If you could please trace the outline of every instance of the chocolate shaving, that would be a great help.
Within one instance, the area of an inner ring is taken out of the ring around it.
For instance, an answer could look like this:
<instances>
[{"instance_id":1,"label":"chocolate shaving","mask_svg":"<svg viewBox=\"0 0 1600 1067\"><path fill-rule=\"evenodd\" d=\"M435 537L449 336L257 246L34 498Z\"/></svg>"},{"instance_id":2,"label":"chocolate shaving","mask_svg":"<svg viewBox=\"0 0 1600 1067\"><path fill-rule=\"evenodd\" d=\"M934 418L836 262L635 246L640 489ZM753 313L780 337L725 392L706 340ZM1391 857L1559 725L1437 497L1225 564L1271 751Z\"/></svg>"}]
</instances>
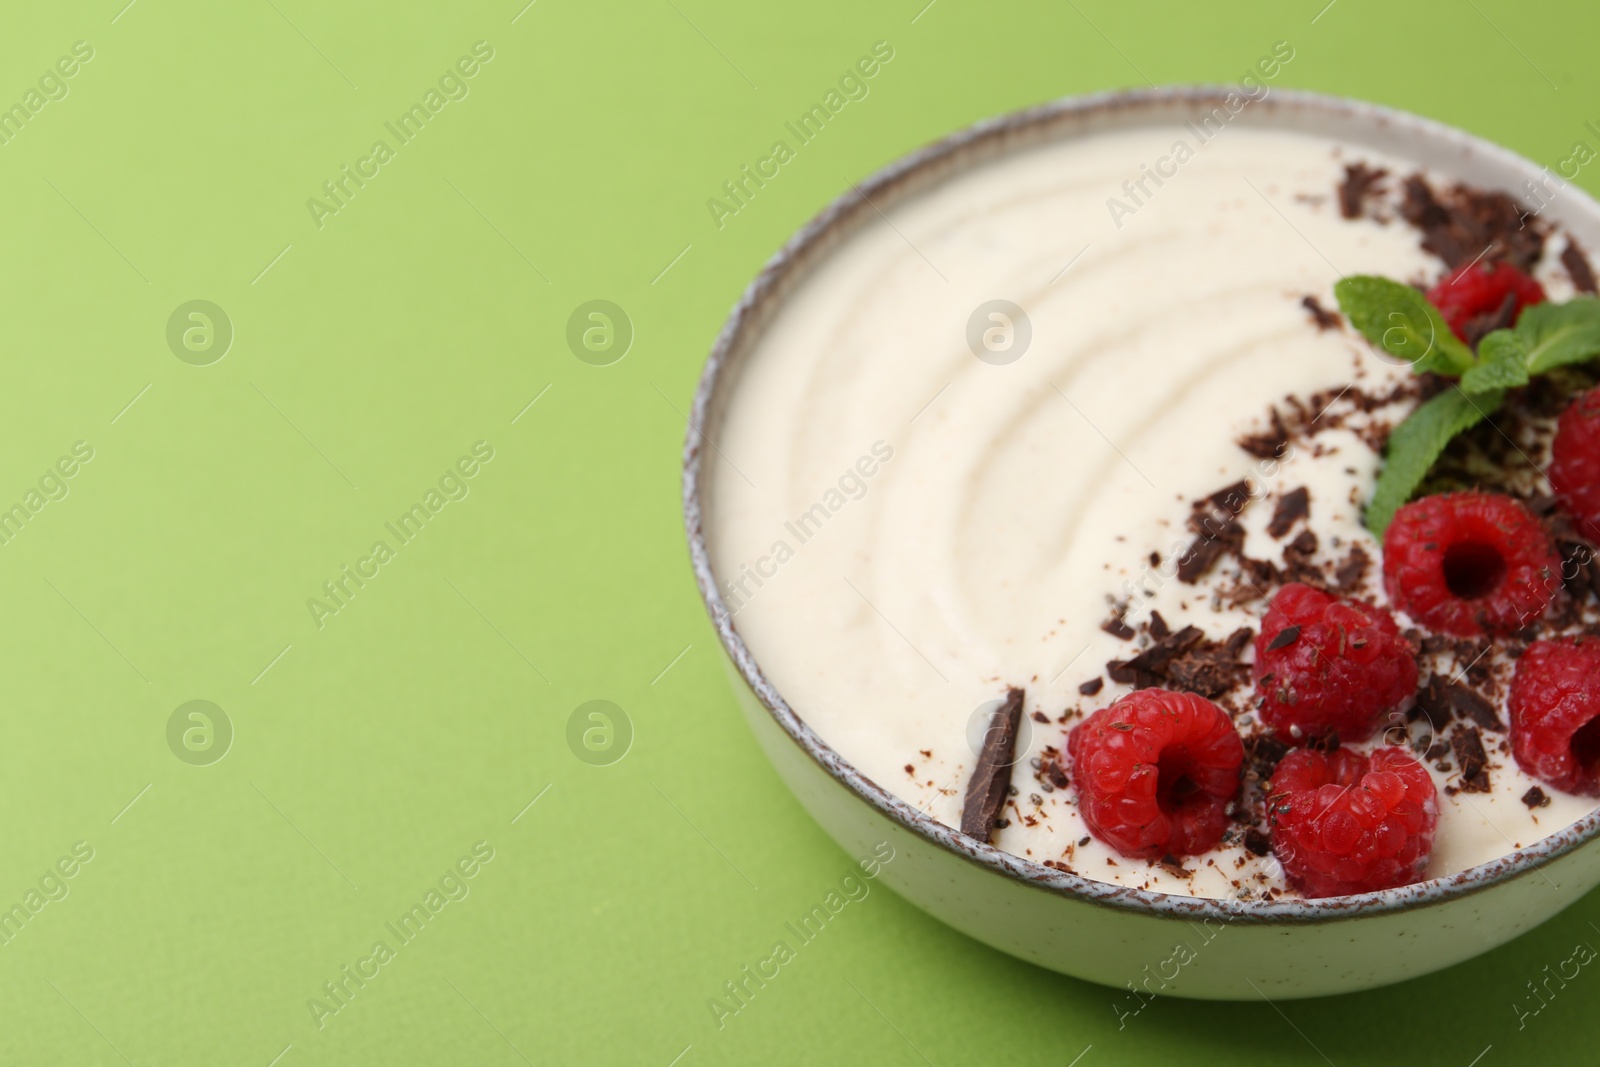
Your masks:
<instances>
[{"instance_id":1,"label":"chocolate shaving","mask_svg":"<svg viewBox=\"0 0 1600 1067\"><path fill-rule=\"evenodd\" d=\"M1482 743L1480 732L1476 727L1456 728L1451 738L1451 744L1461 769L1461 792L1487 793L1491 789L1487 767L1488 758Z\"/></svg>"},{"instance_id":2,"label":"chocolate shaving","mask_svg":"<svg viewBox=\"0 0 1600 1067\"><path fill-rule=\"evenodd\" d=\"M1531 809L1535 809L1548 806L1551 802L1550 798L1539 786L1535 785L1522 795L1521 801Z\"/></svg>"},{"instance_id":3,"label":"chocolate shaving","mask_svg":"<svg viewBox=\"0 0 1600 1067\"><path fill-rule=\"evenodd\" d=\"M1159 640L1168 636L1172 632L1169 625L1159 611L1152 610L1149 621L1149 632L1152 638Z\"/></svg>"},{"instance_id":4,"label":"chocolate shaving","mask_svg":"<svg viewBox=\"0 0 1600 1067\"><path fill-rule=\"evenodd\" d=\"M1099 693L1102 689L1104 685L1104 678L1097 677L1081 684L1078 688L1079 692L1086 696L1093 696Z\"/></svg>"},{"instance_id":5,"label":"chocolate shaving","mask_svg":"<svg viewBox=\"0 0 1600 1067\"><path fill-rule=\"evenodd\" d=\"M1308 488L1302 486L1294 489L1280 496L1275 506L1274 513L1267 528L1268 535L1280 539L1289 532L1296 522L1308 518L1310 501Z\"/></svg>"},{"instance_id":6,"label":"chocolate shaving","mask_svg":"<svg viewBox=\"0 0 1600 1067\"><path fill-rule=\"evenodd\" d=\"M1586 255L1580 245L1569 235L1560 258L1571 279L1575 289L1580 293L1597 294L1597 289L1595 276Z\"/></svg>"},{"instance_id":7,"label":"chocolate shaving","mask_svg":"<svg viewBox=\"0 0 1600 1067\"><path fill-rule=\"evenodd\" d=\"M1305 295L1301 301L1301 305L1310 315L1312 320L1319 330L1339 329L1343 320L1339 314L1323 307L1315 295Z\"/></svg>"},{"instance_id":8,"label":"chocolate shaving","mask_svg":"<svg viewBox=\"0 0 1600 1067\"><path fill-rule=\"evenodd\" d=\"M1356 162L1344 166L1345 176L1337 188L1341 214L1346 219L1357 219L1362 213L1364 199L1369 195L1380 191L1380 181L1388 174L1385 169L1368 167L1365 163Z\"/></svg>"},{"instance_id":9,"label":"chocolate shaving","mask_svg":"<svg viewBox=\"0 0 1600 1067\"><path fill-rule=\"evenodd\" d=\"M961 824L962 833L988 843L998 822L997 818L1009 786L1015 745L1022 716L1024 689L1013 687L1008 690L1005 702L995 711L985 732L983 746L966 791Z\"/></svg>"},{"instance_id":10,"label":"chocolate shaving","mask_svg":"<svg viewBox=\"0 0 1600 1067\"><path fill-rule=\"evenodd\" d=\"M1271 844L1269 836L1253 826L1245 831L1243 838L1243 844L1246 850L1255 856L1267 856L1271 850Z\"/></svg>"},{"instance_id":11,"label":"chocolate shaving","mask_svg":"<svg viewBox=\"0 0 1600 1067\"><path fill-rule=\"evenodd\" d=\"M1275 651L1284 648L1298 640L1302 629L1297 625L1290 625L1278 633L1267 646L1267 651Z\"/></svg>"}]
</instances>

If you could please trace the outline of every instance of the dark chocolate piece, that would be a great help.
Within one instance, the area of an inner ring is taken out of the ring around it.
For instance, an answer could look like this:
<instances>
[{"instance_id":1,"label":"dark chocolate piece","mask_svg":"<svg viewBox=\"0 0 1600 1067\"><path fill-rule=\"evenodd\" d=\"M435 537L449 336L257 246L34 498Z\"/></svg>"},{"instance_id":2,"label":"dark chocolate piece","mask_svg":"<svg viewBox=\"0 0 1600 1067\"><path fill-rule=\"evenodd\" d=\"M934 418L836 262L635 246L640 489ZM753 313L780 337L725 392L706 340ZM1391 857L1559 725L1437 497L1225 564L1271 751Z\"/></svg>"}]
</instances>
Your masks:
<instances>
[{"instance_id":1,"label":"dark chocolate piece","mask_svg":"<svg viewBox=\"0 0 1600 1067\"><path fill-rule=\"evenodd\" d=\"M1302 629L1297 625L1290 625L1279 632L1267 646L1267 651L1275 651L1284 648L1298 640Z\"/></svg>"},{"instance_id":2,"label":"dark chocolate piece","mask_svg":"<svg viewBox=\"0 0 1600 1067\"><path fill-rule=\"evenodd\" d=\"M1482 728L1498 731L1505 729L1493 704L1474 689L1435 673L1417 695L1416 706L1427 718L1436 733L1442 732L1455 718Z\"/></svg>"},{"instance_id":3,"label":"dark chocolate piece","mask_svg":"<svg viewBox=\"0 0 1600 1067\"><path fill-rule=\"evenodd\" d=\"M1274 408L1270 413L1268 430L1258 434L1247 435L1235 440L1240 448L1259 459L1280 459L1285 456L1289 447L1290 433L1279 412Z\"/></svg>"},{"instance_id":4,"label":"dark chocolate piece","mask_svg":"<svg viewBox=\"0 0 1600 1067\"><path fill-rule=\"evenodd\" d=\"M967 787L962 815L961 832L989 844L1009 785L1015 747L1023 709L1024 689L1013 687L1008 690L1005 702L994 712L984 735L983 747Z\"/></svg>"},{"instance_id":5,"label":"dark chocolate piece","mask_svg":"<svg viewBox=\"0 0 1600 1067\"><path fill-rule=\"evenodd\" d=\"M1458 727L1451 736L1451 743L1461 770L1460 791L1486 793L1491 790L1487 767L1487 756L1477 727Z\"/></svg>"},{"instance_id":6,"label":"dark chocolate piece","mask_svg":"<svg viewBox=\"0 0 1600 1067\"><path fill-rule=\"evenodd\" d=\"M1315 295L1306 295L1301 301L1301 305L1310 315L1313 321L1319 330L1338 329L1341 325L1343 320L1339 314L1323 307Z\"/></svg>"},{"instance_id":7,"label":"dark chocolate piece","mask_svg":"<svg viewBox=\"0 0 1600 1067\"><path fill-rule=\"evenodd\" d=\"M1125 622L1121 614L1117 613L1101 624L1100 628L1106 632L1123 640L1132 640L1136 635L1136 631Z\"/></svg>"},{"instance_id":8,"label":"dark chocolate piece","mask_svg":"<svg viewBox=\"0 0 1600 1067\"><path fill-rule=\"evenodd\" d=\"M1532 810L1550 805L1550 798L1539 786L1534 785L1521 798L1522 802Z\"/></svg>"},{"instance_id":9,"label":"dark chocolate piece","mask_svg":"<svg viewBox=\"0 0 1600 1067\"><path fill-rule=\"evenodd\" d=\"M1244 833L1243 844L1247 851L1257 856L1267 856L1271 850L1270 838L1259 829L1252 827Z\"/></svg>"},{"instance_id":10,"label":"dark chocolate piece","mask_svg":"<svg viewBox=\"0 0 1600 1067\"><path fill-rule=\"evenodd\" d=\"M1385 169L1368 167L1365 163L1356 162L1344 166L1345 176L1337 188L1341 214L1345 219L1356 219L1362 214L1363 202L1368 195L1379 191L1379 182L1388 174Z\"/></svg>"},{"instance_id":11,"label":"dark chocolate piece","mask_svg":"<svg viewBox=\"0 0 1600 1067\"><path fill-rule=\"evenodd\" d=\"M1299 521L1309 516L1309 490L1305 487L1298 487L1280 496L1267 529L1270 536L1281 539Z\"/></svg>"},{"instance_id":12,"label":"dark chocolate piece","mask_svg":"<svg viewBox=\"0 0 1600 1067\"><path fill-rule=\"evenodd\" d=\"M1596 294L1597 290L1595 276L1585 253L1575 240L1569 234L1566 246L1563 251L1560 258L1576 290L1581 293Z\"/></svg>"},{"instance_id":13,"label":"dark chocolate piece","mask_svg":"<svg viewBox=\"0 0 1600 1067\"><path fill-rule=\"evenodd\" d=\"M1097 677L1081 684L1078 688L1080 693L1086 696L1093 696L1099 693L1102 689L1104 685L1104 678Z\"/></svg>"},{"instance_id":14,"label":"dark chocolate piece","mask_svg":"<svg viewBox=\"0 0 1600 1067\"><path fill-rule=\"evenodd\" d=\"M1526 271L1531 270L1542 254L1546 228L1525 208L1506 193L1477 190L1459 184L1441 192L1434 190L1420 173L1405 179L1401 215L1423 233L1422 248L1444 260L1453 269L1475 262L1492 263L1502 261L1511 263Z\"/></svg>"},{"instance_id":15,"label":"dark chocolate piece","mask_svg":"<svg viewBox=\"0 0 1600 1067\"><path fill-rule=\"evenodd\" d=\"M1354 545L1344 561L1336 567L1334 577L1337 590L1342 593L1348 593L1356 589L1364 579L1371 563L1371 556L1359 545Z\"/></svg>"}]
</instances>

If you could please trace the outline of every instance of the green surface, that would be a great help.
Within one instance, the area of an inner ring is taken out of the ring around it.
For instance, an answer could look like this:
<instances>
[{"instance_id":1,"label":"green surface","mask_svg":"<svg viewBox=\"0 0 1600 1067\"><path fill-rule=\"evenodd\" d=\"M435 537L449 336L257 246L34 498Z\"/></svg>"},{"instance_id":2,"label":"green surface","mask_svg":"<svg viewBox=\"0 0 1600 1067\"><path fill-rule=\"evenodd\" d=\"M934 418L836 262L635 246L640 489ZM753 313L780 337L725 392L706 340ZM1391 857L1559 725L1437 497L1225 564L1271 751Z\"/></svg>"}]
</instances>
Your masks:
<instances>
[{"instance_id":1,"label":"green surface","mask_svg":"<svg viewBox=\"0 0 1600 1067\"><path fill-rule=\"evenodd\" d=\"M880 888L849 909L721 1029L706 1003L854 867L782 789L740 720L688 572L677 503L682 420L706 349L735 297L775 247L850 181L966 123L1060 95L1142 83L1236 80L1280 38L1296 50L1275 84L1357 95L1457 124L1555 166L1600 118L1593 4L1335 2L1248 5L980 4L965 0L769 5L653 0L628 4L468 0L446 5L98 1L10 7L0 37L0 98L19 100L80 40L94 53L0 150L7 372L0 398L0 504L42 504L0 549L9 720L0 752L0 905L40 906L0 947L0 1063L630 1063L931 1062L1108 1063L1531 1063L1578 1055L1600 978L1585 970L1519 1027L1526 985L1599 936L1594 898L1505 949L1436 977L1368 995L1270 1006L1156 1002L1118 1030L1114 993L1026 966L957 935ZM705 203L881 39L895 55L829 127L719 230ZM625 307L636 333L624 359L603 367L575 359L565 339L572 310L596 298ZM598 698L624 709L632 748L609 766L582 762L567 743L573 710ZM169 349L168 317L194 299L224 308L234 336L223 359ZM408 144L386 131L480 40L494 51L469 79ZM306 202L382 138L393 156L320 225ZM306 603L384 539L394 554L338 610L315 619ZM385 528L442 483L453 498L406 544ZM307 1008L347 964L377 973L332 1015ZM439 886L442 908L408 944L387 928ZM168 721L194 699L219 706L234 734L222 760L223 719Z\"/></svg>"}]
</instances>

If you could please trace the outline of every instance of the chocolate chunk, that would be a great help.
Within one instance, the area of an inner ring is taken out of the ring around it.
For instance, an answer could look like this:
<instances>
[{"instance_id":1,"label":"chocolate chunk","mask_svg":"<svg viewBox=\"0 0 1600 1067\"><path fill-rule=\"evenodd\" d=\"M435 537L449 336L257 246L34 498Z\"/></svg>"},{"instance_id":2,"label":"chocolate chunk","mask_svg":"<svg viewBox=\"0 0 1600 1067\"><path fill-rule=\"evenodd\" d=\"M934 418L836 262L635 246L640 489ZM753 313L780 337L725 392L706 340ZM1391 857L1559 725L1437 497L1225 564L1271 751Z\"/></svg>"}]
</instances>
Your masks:
<instances>
[{"instance_id":1,"label":"chocolate chunk","mask_svg":"<svg viewBox=\"0 0 1600 1067\"><path fill-rule=\"evenodd\" d=\"M1486 729L1499 731L1504 729L1493 704L1475 690L1435 673L1417 695L1416 707L1427 717L1436 734L1442 732L1452 720L1457 718Z\"/></svg>"},{"instance_id":2,"label":"chocolate chunk","mask_svg":"<svg viewBox=\"0 0 1600 1067\"><path fill-rule=\"evenodd\" d=\"M962 833L988 843L999 821L997 817L1009 786L1014 751L1023 709L1024 689L1013 687L1008 690L1005 702L992 715L974 771L966 789L961 826Z\"/></svg>"},{"instance_id":3,"label":"chocolate chunk","mask_svg":"<svg viewBox=\"0 0 1600 1067\"><path fill-rule=\"evenodd\" d=\"M1236 659L1245 647L1249 645L1254 636L1254 631L1248 627L1241 627L1228 636L1223 646L1225 654L1230 658Z\"/></svg>"},{"instance_id":4,"label":"chocolate chunk","mask_svg":"<svg viewBox=\"0 0 1600 1067\"><path fill-rule=\"evenodd\" d=\"M1039 723L1046 724L1050 722L1049 718L1041 711L1035 710L1031 715L1032 720Z\"/></svg>"},{"instance_id":5,"label":"chocolate chunk","mask_svg":"<svg viewBox=\"0 0 1600 1067\"><path fill-rule=\"evenodd\" d=\"M1405 179L1401 215L1423 233L1422 248L1444 260L1453 269L1472 262L1509 262L1528 272L1542 255L1546 228L1516 200L1502 192L1483 191L1457 184L1442 192L1434 190L1420 173Z\"/></svg>"},{"instance_id":6,"label":"chocolate chunk","mask_svg":"<svg viewBox=\"0 0 1600 1067\"><path fill-rule=\"evenodd\" d=\"M1236 516L1244 510L1252 500L1251 490L1247 481L1242 480L1219 489L1201 500L1195 501L1192 508L1197 511L1211 510L1230 516ZM1200 532L1210 532L1210 527L1206 526L1194 527Z\"/></svg>"},{"instance_id":7,"label":"chocolate chunk","mask_svg":"<svg viewBox=\"0 0 1600 1067\"><path fill-rule=\"evenodd\" d=\"M1168 636L1171 632L1170 627L1159 611L1152 611L1149 622L1149 631L1152 638L1159 640Z\"/></svg>"},{"instance_id":8,"label":"chocolate chunk","mask_svg":"<svg viewBox=\"0 0 1600 1067\"><path fill-rule=\"evenodd\" d=\"M1104 678L1097 677L1081 684L1078 688L1080 693L1086 696L1093 696L1099 693L1102 689L1104 685Z\"/></svg>"},{"instance_id":9,"label":"chocolate chunk","mask_svg":"<svg viewBox=\"0 0 1600 1067\"><path fill-rule=\"evenodd\" d=\"M1282 630L1267 646L1267 651L1275 651L1284 648L1298 640L1302 629L1297 625L1290 625Z\"/></svg>"},{"instance_id":10,"label":"chocolate chunk","mask_svg":"<svg viewBox=\"0 0 1600 1067\"><path fill-rule=\"evenodd\" d=\"M1339 564L1335 570L1334 577L1337 590L1342 593L1348 593L1358 588L1364 579L1371 563L1370 555L1359 545L1354 545L1345 560Z\"/></svg>"},{"instance_id":11,"label":"chocolate chunk","mask_svg":"<svg viewBox=\"0 0 1600 1067\"><path fill-rule=\"evenodd\" d=\"M1188 626L1156 642L1125 664L1129 669L1160 675L1171 660L1196 644L1204 637L1203 631L1194 626Z\"/></svg>"},{"instance_id":12,"label":"chocolate chunk","mask_svg":"<svg viewBox=\"0 0 1600 1067\"><path fill-rule=\"evenodd\" d=\"M1539 786L1535 785L1528 790L1521 798L1522 802L1532 810L1550 805L1550 798Z\"/></svg>"},{"instance_id":13,"label":"chocolate chunk","mask_svg":"<svg viewBox=\"0 0 1600 1067\"><path fill-rule=\"evenodd\" d=\"M1229 546L1224 541L1207 537L1199 537L1179 556L1177 574L1180 581L1186 584L1194 584L1209 571L1227 550Z\"/></svg>"},{"instance_id":14,"label":"chocolate chunk","mask_svg":"<svg viewBox=\"0 0 1600 1067\"><path fill-rule=\"evenodd\" d=\"M1597 292L1596 281L1592 268L1581 246L1569 235L1566 246L1563 251L1560 258L1577 292L1592 294Z\"/></svg>"},{"instance_id":15,"label":"chocolate chunk","mask_svg":"<svg viewBox=\"0 0 1600 1067\"><path fill-rule=\"evenodd\" d=\"M1122 613L1117 613L1101 624L1100 628L1106 632L1123 640L1132 640L1136 635L1136 631L1125 622Z\"/></svg>"},{"instance_id":16,"label":"chocolate chunk","mask_svg":"<svg viewBox=\"0 0 1600 1067\"><path fill-rule=\"evenodd\" d=\"M1458 790L1465 792L1487 793L1491 789L1487 767L1487 755L1483 746L1480 733L1476 727L1458 727L1451 736L1451 744L1461 769L1461 783Z\"/></svg>"},{"instance_id":17,"label":"chocolate chunk","mask_svg":"<svg viewBox=\"0 0 1600 1067\"><path fill-rule=\"evenodd\" d=\"M1307 518L1309 514L1309 490L1305 487L1298 487L1280 496L1267 529L1270 536L1281 539L1294 525L1297 521Z\"/></svg>"},{"instance_id":18,"label":"chocolate chunk","mask_svg":"<svg viewBox=\"0 0 1600 1067\"><path fill-rule=\"evenodd\" d=\"M1286 455L1289 447L1290 434L1279 412L1274 408L1270 413L1269 423L1270 429L1261 433L1248 435L1238 438L1236 442L1240 448L1259 459L1281 459Z\"/></svg>"},{"instance_id":19,"label":"chocolate chunk","mask_svg":"<svg viewBox=\"0 0 1600 1067\"><path fill-rule=\"evenodd\" d=\"M1319 330L1338 329L1341 325L1343 320L1339 314L1323 307L1315 295L1306 295L1301 301L1301 305L1310 315L1313 321Z\"/></svg>"},{"instance_id":20,"label":"chocolate chunk","mask_svg":"<svg viewBox=\"0 0 1600 1067\"><path fill-rule=\"evenodd\" d=\"M1246 850L1255 856L1267 856L1271 850L1271 843L1268 835L1253 826L1246 830L1243 839L1243 844Z\"/></svg>"},{"instance_id":21,"label":"chocolate chunk","mask_svg":"<svg viewBox=\"0 0 1600 1067\"><path fill-rule=\"evenodd\" d=\"M1356 219L1362 214L1363 202L1367 196L1379 192L1381 179L1387 175L1387 170L1380 168L1371 168L1361 161L1345 165L1345 176L1337 188L1341 215L1347 219Z\"/></svg>"}]
</instances>

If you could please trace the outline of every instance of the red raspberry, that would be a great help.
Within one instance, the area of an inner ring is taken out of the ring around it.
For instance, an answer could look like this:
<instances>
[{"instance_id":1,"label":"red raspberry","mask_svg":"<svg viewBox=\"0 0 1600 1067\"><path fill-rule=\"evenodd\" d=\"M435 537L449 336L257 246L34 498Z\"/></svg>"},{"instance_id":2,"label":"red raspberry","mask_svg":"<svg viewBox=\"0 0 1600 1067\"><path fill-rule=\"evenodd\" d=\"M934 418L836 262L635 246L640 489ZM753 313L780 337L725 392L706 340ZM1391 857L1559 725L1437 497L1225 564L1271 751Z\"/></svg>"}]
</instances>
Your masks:
<instances>
[{"instance_id":1,"label":"red raspberry","mask_svg":"<svg viewBox=\"0 0 1600 1067\"><path fill-rule=\"evenodd\" d=\"M1143 688L1090 715L1070 732L1068 744L1080 811L1091 831L1126 857L1150 859L1200 854L1216 845L1229 822L1225 809L1239 791L1243 746L1228 715L1210 701L1195 694Z\"/></svg>"},{"instance_id":2,"label":"red raspberry","mask_svg":"<svg viewBox=\"0 0 1600 1067\"><path fill-rule=\"evenodd\" d=\"M1413 654L1388 611L1368 604L1340 599L1301 583L1290 583L1274 595L1255 641L1255 682L1261 698L1260 717L1274 732L1297 739L1337 733L1345 742L1370 738L1383 716L1416 691L1419 671Z\"/></svg>"},{"instance_id":3,"label":"red raspberry","mask_svg":"<svg viewBox=\"0 0 1600 1067\"><path fill-rule=\"evenodd\" d=\"M1501 494L1462 492L1426 497L1400 508L1385 534L1383 557L1384 584L1393 603L1426 628L1466 638L1490 631L1513 631L1529 625L1544 613L1560 585L1560 561L1544 528L1522 504Z\"/></svg>"},{"instance_id":4,"label":"red raspberry","mask_svg":"<svg viewBox=\"0 0 1600 1067\"><path fill-rule=\"evenodd\" d=\"M1425 768L1400 747L1382 747L1368 757L1344 748L1329 755L1310 749L1295 749L1279 762L1269 785L1268 811L1274 852L1294 885L1307 897L1323 897L1373 891L1408 884L1421 878L1430 857L1438 816L1436 785Z\"/></svg>"},{"instance_id":5,"label":"red raspberry","mask_svg":"<svg viewBox=\"0 0 1600 1067\"><path fill-rule=\"evenodd\" d=\"M1580 520L1585 533L1591 540L1600 541L1600 389L1593 389L1577 396L1560 417L1552 448L1552 459L1547 472L1553 488L1568 511Z\"/></svg>"},{"instance_id":6,"label":"red raspberry","mask_svg":"<svg viewBox=\"0 0 1600 1067\"><path fill-rule=\"evenodd\" d=\"M1467 326L1473 318L1497 313L1509 296L1514 300L1513 323L1524 307L1544 302L1547 296L1538 282L1512 264L1474 262L1452 271L1426 293L1428 300L1436 306L1454 333L1464 341L1469 341Z\"/></svg>"},{"instance_id":7,"label":"red raspberry","mask_svg":"<svg viewBox=\"0 0 1600 1067\"><path fill-rule=\"evenodd\" d=\"M1579 795L1600 796L1600 692L1594 681L1600 674L1600 639L1581 636L1534 642L1518 660L1509 695L1512 746L1516 760L1525 772L1560 790Z\"/></svg>"}]
</instances>

